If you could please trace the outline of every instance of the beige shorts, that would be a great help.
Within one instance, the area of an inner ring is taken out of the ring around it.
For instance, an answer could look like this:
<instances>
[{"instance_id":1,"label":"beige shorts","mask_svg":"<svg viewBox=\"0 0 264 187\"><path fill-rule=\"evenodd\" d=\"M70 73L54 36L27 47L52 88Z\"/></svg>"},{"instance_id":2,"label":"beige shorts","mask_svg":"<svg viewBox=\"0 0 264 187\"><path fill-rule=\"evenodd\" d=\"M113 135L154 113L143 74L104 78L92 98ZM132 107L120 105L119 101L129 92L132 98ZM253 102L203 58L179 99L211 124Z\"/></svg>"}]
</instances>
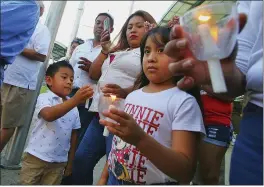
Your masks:
<instances>
[{"instance_id":1,"label":"beige shorts","mask_svg":"<svg viewBox=\"0 0 264 187\"><path fill-rule=\"evenodd\" d=\"M23 154L22 162L22 166L20 175L21 179L20 183L22 184L20 185L60 185L64 172L67 163L66 162L60 163L52 163L44 161L28 153Z\"/></svg>"},{"instance_id":2,"label":"beige shorts","mask_svg":"<svg viewBox=\"0 0 264 187\"><path fill-rule=\"evenodd\" d=\"M13 128L18 127L24 125L28 111L28 106L32 98L35 91L22 88L7 84L3 83L1 90L1 106L2 110L1 115L1 128Z\"/></svg>"}]
</instances>

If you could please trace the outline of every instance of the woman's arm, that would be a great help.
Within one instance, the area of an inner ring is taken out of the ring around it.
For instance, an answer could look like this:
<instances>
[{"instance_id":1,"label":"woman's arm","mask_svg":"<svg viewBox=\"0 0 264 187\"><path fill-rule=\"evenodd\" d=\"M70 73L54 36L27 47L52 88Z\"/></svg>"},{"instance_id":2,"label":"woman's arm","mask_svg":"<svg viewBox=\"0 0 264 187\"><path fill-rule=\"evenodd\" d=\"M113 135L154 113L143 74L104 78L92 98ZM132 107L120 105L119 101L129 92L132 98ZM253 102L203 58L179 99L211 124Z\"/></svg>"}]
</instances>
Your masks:
<instances>
[{"instance_id":1,"label":"woman's arm","mask_svg":"<svg viewBox=\"0 0 264 187\"><path fill-rule=\"evenodd\" d=\"M159 169L167 175L175 179L181 183L189 183L192 179L194 175L196 165L197 157L197 150L200 134L192 132L184 131L172 131L172 148L169 148L162 145L150 136L146 134L144 138L140 142L137 146L141 153L145 156ZM159 154L156 154L158 150Z\"/></svg>"},{"instance_id":2,"label":"woman's arm","mask_svg":"<svg viewBox=\"0 0 264 187\"><path fill-rule=\"evenodd\" d=\"M220 100L227 102L234 102L232 101L236 98L232 97L231 97L227 94L222 93L220 94L214 93L214 92L211 85L202 85L201 88L203 90L209 94L210 95Z\"/></svg>"},{"instance_id":3,"label":"woman's arm","mask_svg":"<svg viewBox=\"0 0 264 187\"><path fill-rule=\"evenodd\" d=\"M130 94L133 90L134 92L135 87L133 86L131 86L127 88L121 88L119 85L115 84L108 84L102 89L102 93L103 92L105 96L110 96L108 95L112 94L116 95L118 98L122 98L125 99L129 93Z\"/></svg>"},{"instance_id":4,"label":"woman's arm","mask_svg":"<svg viewBox=\"0 0 264 187\"><path fill-rule=\"evenodd\" d=\"M100 53L97 57L93 62L90 67L89 71L89 75L92 80L99 80L99 79L101 75L101 68L104 62L107 58L108 56L107 54L103 54L101 51Z\"/></svg>"}]
</instances>

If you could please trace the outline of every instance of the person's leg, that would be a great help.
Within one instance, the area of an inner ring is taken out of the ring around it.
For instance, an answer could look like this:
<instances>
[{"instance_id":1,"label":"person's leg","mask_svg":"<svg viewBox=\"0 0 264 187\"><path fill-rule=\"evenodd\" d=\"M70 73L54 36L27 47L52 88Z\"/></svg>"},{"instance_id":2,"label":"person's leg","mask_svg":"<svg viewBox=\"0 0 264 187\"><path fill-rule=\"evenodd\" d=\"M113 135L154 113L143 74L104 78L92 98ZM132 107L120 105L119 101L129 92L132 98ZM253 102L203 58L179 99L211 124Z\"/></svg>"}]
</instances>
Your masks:
<instances>
[{"instance_id":1,"label":"person's leg","mask_svg":"<svg viewBox=\"0 0 264 187\"><path fill-rule=\"evenodd\" d=\"M46 167L46 162L41 160L34 156L29 154L30 153L24 153L22 160L22 166L20 174L20 184L23 185L40 185L41 178L43 174Z\"/></svg>"},{"instance_id":2,"label":"person's leg","mask_svg":"<svg viewBox=\"0 0 264 187\"><path fill-rule=\"evenodd\" d=\"M2 84L2 91L1 95L2 99L1 102L2 106L1 123L1 129L0 134L1 140L0 145L0 149L1 153L2 151L12 136L15 130L15 128L24 125L25 120L26 116L22 113L21 112L21 108L26 108L29 101L29 97L33 92L33 91L6 84Z\"/></svg>"},{"instance_id":3,"label":"person's leg","mask_svg":"<svg viewBox=\"0 0 264 187\"><path fill-rule=\"evenodd\" d=\"M93 119L96 113L94 112L89 112L87 108L86 109L84 104L82 104L78 106L79 116L80 116L81 128L79 131L78 141L77 146L79 146L79 145L82 140L87 129L89 125Z\"/></svg>"},{"instance_id":4,"label":"person's leg","mask_svg":"<svg viewBox=\"0 0 264 187\"><path fill-rule=\"evenodd\" d=\"M202 184L209 185L217 185L219 184L219 180L221 164L225 154L230 142L230 127L222 126L217 126L214 125L210 126L206 126L207 137L204 138L201 142L199 146L199 169L200 179L202 183Z\"/></svg>"},{"instance_id":5,"label":"person's leg","mask_svg":"<svg viewBox=\"0 0 264 187\"><path fill-rule=\"evenodd\" d=\"M202 184L207 185L218 185L219 183L220 169L222 161L224 157L225 153L227 149L226 147L223 147L212 144L205 142L201 142L200 147L199 158L199 171L201 176Z\"/></svg>"},{"instance_id":6,"label":"person's leg","mask_svg":"<svg viewBox=\"0 0 264 187\"><path fill-rule=\"evenodd\" d=\"M74 161L73 166L73 170L72 179L74 185L92 185L93 183L93 172L94 168L97 163L105 154L105 150L106 148L105 143L105 139L103 135L103 126L99 124L99 117L95 116L94 118L87 129L87 130L76 152Z\"/></svg>"},{"instance_id":7,"label":"person's leg","mask_svg":"<svg viewBox=\"0 0 264 187\"><path fill-rule=\"evenodd\" d=\"M105 137L106 145L106 161L108 158L108 156L111 150L112 146L113 134L109 133L109 136Z\"/></svg>"},{"instance_id":8,"label":"person's leg","mask_svg":"<svg viewBox=\"0 0 264 187\"><path fill-rule=\"evenodd\" d=\"M45 168L43 175L41 178L40 184L43 185L59 185L61 183L65 168L67 163L48 163L47 166L47 168Z\"/></svg>"},{"instance_id":9,"label":"person's leg","mask_svg":"<svg viewBox=\"0 0 264 187\"><path fill-rule=\"evenodd\" d=\"M231 158L230 175L230 185L263 185L263 108L262 108L250 103L248 103L244 110L243 117L240 124L240 131L236 139Z\"/></svg>"},{"instance_id":10,"label":"person's leg","mask_svg":"<svg viewBox=\"0 0 264 187\"><path fill-rule=\"evenodd\" d=\"M1 139L0 146L0 154L10 139L13 135L15 130L15 128L1 128L0 133L0 141Z\"/></svg>"}]
</instances>

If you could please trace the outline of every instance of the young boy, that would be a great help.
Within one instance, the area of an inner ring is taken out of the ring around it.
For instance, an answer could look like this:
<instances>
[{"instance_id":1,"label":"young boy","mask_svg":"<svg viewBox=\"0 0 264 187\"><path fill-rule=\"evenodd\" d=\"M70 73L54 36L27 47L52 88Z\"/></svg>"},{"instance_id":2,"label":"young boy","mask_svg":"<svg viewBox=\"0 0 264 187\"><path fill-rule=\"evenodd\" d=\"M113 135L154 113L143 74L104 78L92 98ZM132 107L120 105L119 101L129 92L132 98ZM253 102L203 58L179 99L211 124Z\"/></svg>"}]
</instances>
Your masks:
<instances>
[{"instance_id":1,"label":"young boy","mask_svg":"<svg viewBox=\"0 0 264 187\"><path fill-rule=\"evenodd\" d=\"M47 85L50 90L46 93L40 94L37 101L35 112L38 115L33 127L30 139L22 161L21 178L21 185L57 185L61 183L63 175L71 175L72 164L76 147L77 131L80 127L80 123L79 114L76 106L79 104L84 102L93 95L93 89L88 86L86 86L78 90L76 94L71 98L66 97L71 93L74 73L72 66L66 61L59 61L49 66L46 72L46 81Z\"/></svg>"}]
</instances>

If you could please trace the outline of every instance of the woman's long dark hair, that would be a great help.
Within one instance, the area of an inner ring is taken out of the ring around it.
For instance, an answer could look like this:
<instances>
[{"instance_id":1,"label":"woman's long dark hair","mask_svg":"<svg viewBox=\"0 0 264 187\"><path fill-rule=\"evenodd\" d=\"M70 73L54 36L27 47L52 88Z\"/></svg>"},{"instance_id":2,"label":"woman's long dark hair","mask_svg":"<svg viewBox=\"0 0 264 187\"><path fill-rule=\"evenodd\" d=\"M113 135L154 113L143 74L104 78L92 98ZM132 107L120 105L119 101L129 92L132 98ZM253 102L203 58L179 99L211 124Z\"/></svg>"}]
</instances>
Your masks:
<instances>
[{"instance_id":1,"label":"woman's long dark hair","mask_svg":"<svg viewBox=\"0 0 264 187\"><path fill-rule=\"evenodd\" d=\"M149 81L145 74L143 70L143 65L144 51L147 39L150 37L151 37L152 41L156 43L157 45L161 46L165 46L170 40L170 34L171 28L167 27L155 27L145 34L143 38L142 39L140 46L141 58L141 72L137 78L135 82L134 88L137 89L141 88L149 84ZM203 111L202 108L203 108L202 105L200 93L200 89L197 87L193 87L193 88L187 91L186 92L193 96L197 101L200 107L201 111ZM173 82L174 80L175 84L176 85L179 80L183 78L183 76L174 76Z\"/></svg>"},{"instance_id":2,"label":"woman's long dark hair","mask_svg":"<svg viewBox=\"0 0 264 187\"><path fill-rule=\"evenodd\" d=\"M133 18L135 16L139 16L143 18L145 22L146 21L147 21L152 24L153 23L157 24L156 23L155 19L147 12L142 10L139 10L130 15L124 24L119 34L120 35L117 43L116 46L115 46L111 49L111 53L114 52L121 50L126 50L124 49L130 48L130 47L127 40L126 33L128 25L128 24L131 18Z\"/></svg>"}]
</instances>

